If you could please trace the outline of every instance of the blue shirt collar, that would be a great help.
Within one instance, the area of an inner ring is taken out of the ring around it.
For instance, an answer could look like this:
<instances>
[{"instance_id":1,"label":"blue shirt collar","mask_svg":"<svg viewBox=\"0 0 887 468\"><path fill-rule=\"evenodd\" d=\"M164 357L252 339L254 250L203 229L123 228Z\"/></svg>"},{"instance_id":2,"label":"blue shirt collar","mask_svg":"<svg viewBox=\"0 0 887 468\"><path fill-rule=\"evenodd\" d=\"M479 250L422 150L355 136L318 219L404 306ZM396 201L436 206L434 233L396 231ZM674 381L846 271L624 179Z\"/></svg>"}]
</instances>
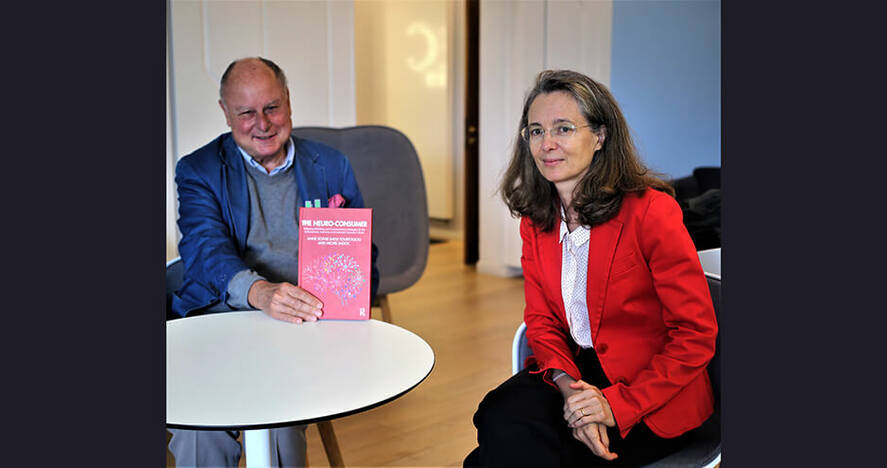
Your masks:
<instances>
[{"instance_id":1,"label":"blue shirt collar","mask_svg":"<svg viewBox=\"0 0 887 468\"><path fill-rule=\"evenodd\" d=\"M293 164L294 158L294 143L291 136L286 143L286 158L283 164L272 170L268 175L273 176L285 170ZM257 162L237 144L237 147L243 157L248 164L264 173L267 173L266 169Z\"/></svg>"}]
</instances>

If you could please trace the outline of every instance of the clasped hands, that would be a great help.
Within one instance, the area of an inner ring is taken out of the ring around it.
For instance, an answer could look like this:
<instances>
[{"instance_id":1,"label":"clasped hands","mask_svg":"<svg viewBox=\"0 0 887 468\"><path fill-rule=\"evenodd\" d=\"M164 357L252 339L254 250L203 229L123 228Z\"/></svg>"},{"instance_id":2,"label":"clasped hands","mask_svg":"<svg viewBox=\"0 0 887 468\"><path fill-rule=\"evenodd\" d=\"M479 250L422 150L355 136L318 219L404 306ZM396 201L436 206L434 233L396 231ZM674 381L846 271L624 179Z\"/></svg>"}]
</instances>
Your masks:
<instances>
[{"instance_id":1,"label":"clasped hands","mask_svg":"<svg viewBox=\"0 0 887 468\"><path fill-rule=\"evenodd\" d=\"M248 303L276 319L293 323L300 324L306 321L314 323L322 314L322 302L304 289L286 282L278 283L272 283L265 280L258 280L253 283L248 292Z\"/></svg>"},{"instance_id":2,"label":"clasped hands","mask_svg":"<svg viewBox=\"0 0 887 468\"><path fill-rule=\"evenodd\" d=\"M566 386L560 388L566 400L563 407L565 420L573 432L573 436L590 448L594 454L608 460L616 459L618 455L609 451L609 438L607 434L607 427L615 427L615 421L609 404L600 390L596 387L582 380L573 381ZM568 376L564 376L568 379L573 380Z\"/></svg>"}]
</instances>

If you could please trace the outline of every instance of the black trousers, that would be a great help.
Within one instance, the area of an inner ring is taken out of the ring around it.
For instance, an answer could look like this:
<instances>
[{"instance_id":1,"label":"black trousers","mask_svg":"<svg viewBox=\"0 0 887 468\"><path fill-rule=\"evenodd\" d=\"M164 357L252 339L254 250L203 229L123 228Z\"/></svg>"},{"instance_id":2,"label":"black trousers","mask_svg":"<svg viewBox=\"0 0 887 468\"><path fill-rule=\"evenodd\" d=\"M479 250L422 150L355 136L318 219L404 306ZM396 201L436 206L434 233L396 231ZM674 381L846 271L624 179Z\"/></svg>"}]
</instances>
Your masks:
<instances>
[{"instance_id":1,"label":"black trousers","mask_svg":"<svg viewBox=\"0 0 887 468\"><path fill-rule=\"evenodd\" d=\"M607 461L597 456L585 445L574 437L563 416L564 398L557 389L543 381L541 373L531 374L529 369L524 369L487 394L481 402L473 418L479 446L468 455L462 464L466 467L526 467L545 468L607 466L614 467L632 467L644 465L679 450L689 442L689 433L672 439L659 438L642 422L633 427L625 439L621 438L617 428L608 428L610 451L619 455L614 461ZM590 348L580 352L576 362L584 381L603 389L611 384L606 377L594 350Z\"/></svg>"}]
</instances>

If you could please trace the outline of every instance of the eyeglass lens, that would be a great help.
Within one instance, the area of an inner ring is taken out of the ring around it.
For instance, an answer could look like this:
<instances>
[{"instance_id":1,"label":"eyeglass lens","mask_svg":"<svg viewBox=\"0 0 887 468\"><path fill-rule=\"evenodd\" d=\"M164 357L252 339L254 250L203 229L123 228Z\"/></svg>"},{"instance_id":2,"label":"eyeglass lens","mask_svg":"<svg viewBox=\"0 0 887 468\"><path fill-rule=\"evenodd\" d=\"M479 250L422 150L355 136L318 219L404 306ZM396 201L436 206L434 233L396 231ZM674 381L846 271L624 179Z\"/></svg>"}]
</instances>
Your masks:
<instances>
[{"instance_id":1,"label":"eyeglass lens","mask_svg":"<svg viewBox=\"0 0 887 468\"><path fill-rule=\"evenodd\" d=\"M543 138L546 132L556 138L565 138L570 136L575 132L577 127L575 125L567 123L561 123L547 130L540 125L530 125L521 130L521 134L524 139L534 143L540 142Z\"/></svg>"}]
</instances>

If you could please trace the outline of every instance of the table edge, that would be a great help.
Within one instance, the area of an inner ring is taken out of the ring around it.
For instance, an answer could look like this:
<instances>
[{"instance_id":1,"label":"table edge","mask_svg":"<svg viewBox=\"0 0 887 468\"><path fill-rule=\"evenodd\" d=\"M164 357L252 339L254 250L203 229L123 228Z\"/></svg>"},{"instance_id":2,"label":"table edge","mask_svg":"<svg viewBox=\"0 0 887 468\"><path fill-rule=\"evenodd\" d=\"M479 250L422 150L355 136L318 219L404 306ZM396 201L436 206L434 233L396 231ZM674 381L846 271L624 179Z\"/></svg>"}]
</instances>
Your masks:
<instances>
[{"instance_id":1,"label":"table edge","mask_svg":"<svg viewBox=\"0 0 887 468\"><path fill-rule=\"evenodd\" d=\"M388 398L365 406L334 414L321 417L298 420L270 423L243 425L197 425L174 423L166 423L166 428L177 429L200 430L247 430L268 429L292 426L297 425L306 425L345 417L367 411L376 408L393 401L408 393L426 380L433 370L436 364L436 356L432 355L432 363L427 373L413 385L399 393Z\"/></svg>"}]
</instances>

